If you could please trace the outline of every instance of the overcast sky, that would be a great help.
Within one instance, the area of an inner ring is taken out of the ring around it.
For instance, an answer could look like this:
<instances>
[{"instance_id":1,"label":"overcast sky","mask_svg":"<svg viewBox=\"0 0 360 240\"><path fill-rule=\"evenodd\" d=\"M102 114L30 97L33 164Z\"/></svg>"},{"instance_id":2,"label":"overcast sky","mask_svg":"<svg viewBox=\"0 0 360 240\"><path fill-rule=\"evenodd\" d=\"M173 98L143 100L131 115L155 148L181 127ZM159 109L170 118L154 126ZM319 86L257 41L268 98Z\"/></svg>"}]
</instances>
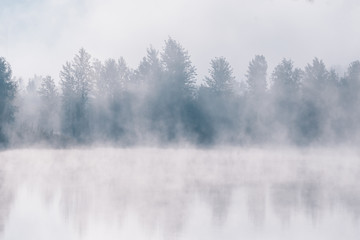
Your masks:
<instances>
[{"instance_id":1,"label":"overcast sky","mask_svg":"<svg viewBox=\"0 0 360 240\"><path fill-rule=\"evenodd\" d=\"M164 41L170 36L181 43L190 53L192 61L198 70L198 76L201 80L208 70L210 60L217 56L224 56L229 60L238 79L243 79L249 62L255 54L263 54L269 63L270 70L284 58L291 58L297 67L303 67L315 57L323 59L328 66L343 69L352 61L360 59L360 0L191 0L0 0L0 56L4 56L11 64L15 76L27 79L35 74L40 75L51 75L57 80L62 66L67 60L71 60L80 48L84 47L92 56L101 60L123 56L131 67L135 68L146 53L146 49L151 44L158 49L162 49Z\"/></svg>"}]
</instances>

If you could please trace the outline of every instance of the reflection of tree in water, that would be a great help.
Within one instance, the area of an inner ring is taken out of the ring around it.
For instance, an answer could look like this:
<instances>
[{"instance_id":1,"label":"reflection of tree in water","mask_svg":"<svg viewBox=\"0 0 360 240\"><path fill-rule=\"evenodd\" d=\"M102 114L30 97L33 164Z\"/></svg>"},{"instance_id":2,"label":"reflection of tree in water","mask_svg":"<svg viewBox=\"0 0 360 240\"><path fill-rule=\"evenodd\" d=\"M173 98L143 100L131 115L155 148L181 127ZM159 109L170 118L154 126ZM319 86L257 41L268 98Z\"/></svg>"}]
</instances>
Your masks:
<instances>
[{"instance_id":1,"label":"reflection of tree in water","mask_svg":"<svg viewBox=\"0 0 360 240\"><path fill-rule=\"evenodd\" d=\"M265 164L242 160L237 161L217 156L209 159L209 154L194 159L188 156L177 159L170 159L168 154L152 152L146 157L132 157L131 150L127 155L120 151L109 156L102 156L98 159L89 156L87 151L66 154L60 158L54 159L51 154L46 161L28 161L27 157L11 166L12 172L4 173L4 168L0 164L0 227L4 228L15 188L8 179L16 169L18 181L41 189L47 202L52 200L54 195L60 193L60 202L63 215L81 231L87 231L89 218L94 218L102 222L115 222L121 226L129 214L135 214L144 230L152 233L158 230L163 234L165 239L180 238L183 230L189 222L192 206L199 198L211 211L214 226L224 226L231 211L244 203L240 201L231 201L235 190L245 194L245 206L250 220L257 226L265 226L268 212L267 203L271 203L271 209L282 222L289 223L292 217L304 212L311 220L320 220L324 217L323 212L328 210L331 204L347 210L349 214L356 218L360 217L360 192L354 183L345 185L342 181L333 181L337 170L331 169L335 174L327 175L326 171L316 171L304 165L301 178L292 177L298 172L296 168L285 168L287 172L272 173L267 175L265 169L275 171L271 166L271 159ZM355 183L360 177L354 177ZM243 169L247 162L247 170ZM256 163L256 170L252 167Z\"/></svg>"},{"instance_id":2,"label":"reflection of tree in water","mask_svg":"<svg viewBox=\"0 0 360 240\"><path fill-rule=\"evenodd\" d=\"M170 187L165 182L154 184L151 179L147 179L147 184L139 186L133 189L128 193L129 203L129 208L139 216L140 222L145 229L150 233L154 233L157 228L161 229L164 235L164 239L172 239L180 235L187 219L187 214L189 205L191 202L191 195L180 186L176 187Z\"/></svg>"},{"instance_id":3,"label":"reflection of tree in water","mask_svg":"<svg viewBox=\"0 0 360 240\"><path fill-rule=\"evenodd\" d=\"M275 214L280 218L282 222L287 224L290 223L291 216L296 213L299 203L299 184L295 182L291 182L287 183L278 183L274 184L271 188L271 194L272 204Z\"/></svg>"},{"instance_id":4,"label":"reflection of tree in water","mask_svg":"<svg viewBox=\"0 0 360 240\"><path fill-rule=\"evenodd\" d=\"M86 231L88 219L92 217L106 221L116 221L121 223L125 215L129 197L129 183L122 178L120 170L117 174L113 174L117 166L109 164L101 166L102 163L110 163L101 161L96 164L89 159L78 158L75 165L68 161L58 161L53 167L55 177L57 172L61 173L56 177L61 191L61 204L64 216L72 221L78 229L80 233ZM123 168L126 171L128 165L124 164Z\"/></svg>"},{"instance_id":5,"label":"reflection of tree in water","mask_svg":"<svg viewBox=\"0 0 360 240\"><path fill-rule=\"evenodd\" d=\"M205 202L208 203L211 209L214 222L215 226L220 226L224 224L227 218L229 211L230 201L232 196L233 186L231 185L219 182L218 184L202 182L197 184L196 188L199 193L202 197Z\"/></svg>"},{"instance_id":6,"label":"reflection of tree in water","mask_svg":"<svg viewBox=\"0 0 360 240\"><path fill-rule=\"evenodd\" d=\"M182 192L174 192L176 193L171 193L163 195L165 198L163 199L164 205L158 209L164 216L160 224L164 224L164 234L165 239L176 238L181 232L185 224L187 219L188 211L189 199L187 199L187 195Z\"/></svg>"},{"instance_id":7,"label":"reflection of tree in water","mask_svg":"<svg viewBox=\"0 0 360 240\"><path fill-rule=\"evenodd\" d=\"M240 159L235 159L226 155L215 157L210 154L204 158L193 159L189 161L186 167L186 172L192 176L189 180L188 184L194 189L196 193L200 195L201 198L211 209L214 226L221 226L226 222L230 209L231 201L238 177L244 172L243 163ZM221 164L218 164L220 160Z\"/></svg>"},{"instance_id":8,"label":"reflection of tree in water","mask_svg":"<svg viewBox=\"0 0 360 240\"><path fill-rule=\"evenodd\" d=\"M2 234L4 230L7 219L8 216L10 212L10 208L13 201L13 193L9 187L6 182L5 175L6 174L2 168L1 164L0 167L0 215L0 234Z\"/></svg>"},{"instance_id":9,"label":"reflection of tree in water","mask_svg":"<svg viewBox=\"0 0 360 240\"><path fill-rule=\"evenodd\" d=\"M5 230L8 219L11 212L11 209L15 200L16 194L16 190L18 185L18 181L17 179L19 175L15 174L17 173L16 164L11 164L17 161L11 158L11 154L9 157L5 154L0 152L0 210L0 240L1 236Z\"/></svg>"},{"instance_id":10,"label":"reflection of tree in water","mask_svg":"<svg viewBox=\"0 0 360 240\"><path fill-rule=\"evenodd\" d=\"M90 207L91 201L93 201L89 192L86 191L88 190L80 185L81 184L76 183L74 178L69 178L69 184L71 181L71 185L66 184L62 191L61 198L61 202L60 202L65 218L70 221L74 223L80 234L86 230L86 221L88 217L91 210Z\"/></svg>"},{"instance_id":11,"label":"reflection of tree in water","mask_svg":"<svg viewBox=\"0 0 360 240\"><path fill-rule=\"evenodd\" d=\"M76 159L77 164L65 161L59 162L53 166L54 176L58 178L60 185L62 196L61 203L64 216L70 219L75 223L80 230L86 228L86 224L89 218L96 214L96 218L101 218L105 221L115 221L121 225L128 212L137 214L142 225L151 231L160 225L167 239L180 233L183 227L186 217L189 200L189 195L186 189L180 173L176 172L180 169L171 169L169 164L162 164L162 161L154 160L154 163L160 164L156 167L147 165L147 163L133 159L121 159L99 160L94 161L81 158ZM58 175L59 169L62 169Z\"/></svg>"},{"instance_id":12,"label":"reflection of tree in water","mask_svg":"<svg viewBox=\"0 0 360 240\"><path fill-rule=\"evenodd\" d=\"M338 199L339 201L344 203L345 208L353 217L355 221L359 221L360 217L360 191L359 184L355 184L357 185L350 185L340 189L338 189Z\"/></svg>"},{"instance_id":13,"label":"reflection of tree in water","mask_svg":"<svg viewBox=\"0 0 360 240\"><path fill-rule=\"evenodd\" d=\"M255 183L247 187L246 186L247 196L247 207L249 216L252 220L255 226L257 226L261 227L264 225L264 221L266 216L266 189L264 185L265 184L261 184Z\"/></svg>"},{"instance_id":14,"label":"reflection of tree in water","mask_svg":"<svg viewBox=\"0 0 360 240\"><path fill-rule=\"evenodd\" d=\"M324 205L323 187L319 181L315 180L308 180L301 183L301 200L302 204L304 207L306 212L312 219L312 220L316 221L321 219L321 216Z\"/></svg>"}]
</instances>

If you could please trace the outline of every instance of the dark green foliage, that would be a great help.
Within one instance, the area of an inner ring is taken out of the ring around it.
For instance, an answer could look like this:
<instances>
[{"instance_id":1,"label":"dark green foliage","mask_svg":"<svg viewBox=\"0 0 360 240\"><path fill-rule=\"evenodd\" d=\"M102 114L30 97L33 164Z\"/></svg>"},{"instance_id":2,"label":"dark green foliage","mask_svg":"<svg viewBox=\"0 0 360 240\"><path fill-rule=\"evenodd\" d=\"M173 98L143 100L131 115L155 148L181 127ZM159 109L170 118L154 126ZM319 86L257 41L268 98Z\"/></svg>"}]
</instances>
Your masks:
<instances>
[{"instance_id":1,"label":"dark green foliage","mask_svg":"<svg viewBox=\"0 0 360 240\"><path fill-rule=\"evenodd\" d=\"M253 142L263 142L268 140L268 131L272 131L268 128L269 124L269 108L267 105L269 102L267 90L267 62L264 56L260 55L256 55L254 59L250 61L247 72L246 76L246 80L249 88L247 94L245 112L245 131L248 136L248 141Z\"/></svg>"},{"instance_id":2,"label":"dark green foliage","mask_svg":"<svg viewBox=\"0 0 360 240\"><path fill-rule=\"evenodd\" d=\"M273 126L273 130L279 131L284 131L285 137L293 140L297 139L299 129L297 129L298 124L294 123L301 112L299 104L300 96L300 84L303 74L302 70L293 67L293 63L291 60L283 59L281 63L276 66L271 76L273 84L270 90L271 100L274 104L274 108L272 114L272 119L274 119Z\"/></svg>"},{"instance_id":3,"label":"dark green foliage","mask_svg":"<svg viewBox=\"0 0 360 240\"><path fill-rule=\"evenodd\" d=\"M195 68L190 61L190 57L180 44L173 39L169 38L165 43L164 49L161 55L161 69L160 67L156 52L152 50L148 51L148 58L143 60L142 69L138 69L146 74L146 78L150 78L154 77L150 84L150 88L152 92L149 97L150 104L148 114L150 122L150 129L163 141L167 141L172 142L187 135L186 130L193 128L188 125L189 123L187 114L191 113L192 104L191 103L194 98L195 92L195 88L194 84L196 75ZM146 66L148 70L144 71Z\"/></svg>"},{"instance_id":4,"label":"dark green foliage","mask_svg":"<svg viewBox=\"0 0 360 240\"><path fill-rule=\"evenodd\" d=\"M62 117L63 115L62 126L63 134L67 135L81 142L85 142L89 140L90 133L89 122L90 100L93 88L93 69L91 61L91 57L84 49L80 49L79 53L74 58L73 62L67 62L63 67L63 69L60 74L62 91Z\"/></svg>"},{"instance_id":5,"label":"dark green foliage","mask_svg":"<svg viewBox=\"0 0 360 240\"><path fill-rule=\"evenodd\" d=\"M229 63L224 57L219 57L221 58L216 58L212 60L211 61L211 67L209 71L210 76L205 78L206 83L208 87L209 87L211 91L218 95L225 95L231 93L233 89L235 79L233 75L233 71Z\"/></svg>"},{"instance_id":6,"label":"dark green foliage","mask_svg":"<svg viewBox=\"0 0 360 240\"><path fill-rule=\"evenodd\" d=\"M160 144L165 145L186 142L203 145L228 144L258 144L289 143L303 145L359 141L360 99L360 61L352 62L342 79L333 69L328 69L322 61L316 58L302 70L294 67L292 60L283 59L274 69L269 80L267 77L268 65L264 56L258 54L250 62L244 79L235 79L232 68L225 57L211 59L209 73L200 86L196 84L196 70L191 61L188 52L175 40L169 38L160 52L151 47L136 69L129 68L123 58L109 59L104 62L92 60L90 55L82 48L72 60L64 65L60 74L61 91L57 90L55 80L48 76L44 78L37 76L29 80L20 97L15 99L17 87L11 76L10 65L0 57L0 144L6 143L9 131L15 136L16 141L27 143L44 142L64 146L75 144L88 144L96 142L126 145L141 144ZM20 105L18 113L15 115L14 99ZM9 129L15 118L14 128Z\"/></svg>"},{"instance_id":7,"label":"dark green foliage","mask_svg":"<svg viewBox=\"0 0 360 240\"><path fill-rule=\"evenodd\" d=\"M263 95L266 90L267 86L266 76L267 74L267 68L268 66L265 57L261 55L256 55L255 57L249 64L248 70L246 75L247 81L247 83L249 87L249 91L253 94L258 96Z\"/></svg>"},{"instance_id":8,"label":"dark green foliage","mask_svg":"<svg viewBox=\"0 0 360 240\"><path fill-rule=\"evenodd\" d=\"M328 132L327 125L332 124L328 121L331 119L329 114L330 114L331 109L337 109L336 105L331 104L336 96L336 84L331 77L330 73L326 68L325 64L319 59L315 58L312 63L307 65L304 72L302 82L302 94L300 102L300 111L297 122L300 130L298 138L308 143L315 141L322 141L323 134Z\"/></svg>"},{"instance_id":9,"label":"dark green foliage","mask_svg":"<svg viewBox=\"0 0 360 240\"><path fill-rule=\"evenodd\" d=\"M159 57L159 52L153 48L151 46L147 51L147 56L142 59L138 68L135 72L135 79L140 82L143 83L147 84L147 87L151 87L152 89L156 89L157 85L161 82L163 73L163 69L160 58Z\"/></svg>"},{"instance_id":10,"label":"dark green foliage","mask_svg":"<svg viewBox=\"0 0 360 240\"><path fill-rule=\"evenodd\" d=\"M194 92L194 86L196 74L196 68L192 64L189 56L187 51L177 42L170 37L165 43L165 47L163 52L161 55L161 60L163 64L164 68L164 75L168 85L169 90L174 94L173 97L185 98L189 98L193 96Z\"/></svg>"},{"instance_id":11,"label":"dark green foliage","mask_svg":"<svg viewBox=\"0 0 360 240\"><path fill-rule=\"evenodd\" d=\"M341 137L344 139L350 140L348 139L356 140L355 137L359 134L360 130L359 122L360 118L360 95L359 97L360 89L360 61L353 61L349 66L345 75L340 82L339 86L340 94L339 103L342 111L340 113L339 126Z\"/></svg>"},{"instance_id":12,"label":"dark green foliage","mask_svg":"<svg viewBox=\"0 0 360 240\"><path fill-rule=\"evenodd\" d=\"M41 85L39 89L38 88L38 93L40 97L40 115L39 124L45 133L46 132L50 133L54 132L59 132L60 118L59 114L60 106L60 99L58 91L56 87L54 79L49 76L45 76L47 77L42 78Z\"/></svg>"},{"instance_id":13,"label":"dark green foliage","mask_svg":"<svg viewBox=\"0 0 360 240\"><path fill-rule=\"evenodd\" d=\"M0 57L0 145L6 144L8 140L6 134L7 134L6 129L14 120L14 116L16 108L14 104L14 100L16 93L17 87L16 83L12 79L12 73L11 68L9 64L4 58Z\"/></svg>"},{"instance_id":14,"label":"dark green foliage","mask_svg":"<svg viewBox=\"0 0 360 240\"><path fill-rule=\"evenodd\" d=\"M198 102L199 102L204 116L203 121L204 127L201 129L208 129L208 135L202 134L208 137L210 142L232 141L238 138L239 133L238 128L240 120L239 117L239 109L237 106L238 96L234 93L235 87L235 78L233 75L232 69L228 61L223 57L218 58L214 58L210 64L209 76L205 77L205 81L206 85L200 87L198 95Z\"/></svg>"}]
</instances>

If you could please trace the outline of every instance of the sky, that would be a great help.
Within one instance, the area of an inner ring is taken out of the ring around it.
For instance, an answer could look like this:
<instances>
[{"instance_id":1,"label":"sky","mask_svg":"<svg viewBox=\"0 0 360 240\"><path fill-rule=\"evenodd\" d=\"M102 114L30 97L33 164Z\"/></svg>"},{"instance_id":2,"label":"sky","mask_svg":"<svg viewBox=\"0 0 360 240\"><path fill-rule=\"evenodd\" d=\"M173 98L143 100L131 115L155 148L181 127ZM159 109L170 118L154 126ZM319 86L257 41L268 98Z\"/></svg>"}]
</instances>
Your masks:
<instances>
[{"instance_id":1,"label":"sky","mask_svg":"<svg viewBox=\"0 0 360 240\"><path fill-rule=\"evenodd\" d=\"M341 72L345 70L351 61L360 59L360 1L355 0L184 0L8 0L0 0L0 55L6 58L12 67L14 76L26 79L35 75L50 75L57 80L63 64L72 59L82 46L94 57L101 60L124 57L130 67L136 68L150 45L159 50L163 48L165 40L171 37L178 41L188 51L195 66L200 80L206 75L212 58L222 56L226 57L234 69L234 74L238 80L244 79L249 61L257 54L264 54L269 64L268 76L283 57L292 59L297 67L303 67L315 57L322 58L328 67L333 67Z\"/></svg>"}]
</instances>

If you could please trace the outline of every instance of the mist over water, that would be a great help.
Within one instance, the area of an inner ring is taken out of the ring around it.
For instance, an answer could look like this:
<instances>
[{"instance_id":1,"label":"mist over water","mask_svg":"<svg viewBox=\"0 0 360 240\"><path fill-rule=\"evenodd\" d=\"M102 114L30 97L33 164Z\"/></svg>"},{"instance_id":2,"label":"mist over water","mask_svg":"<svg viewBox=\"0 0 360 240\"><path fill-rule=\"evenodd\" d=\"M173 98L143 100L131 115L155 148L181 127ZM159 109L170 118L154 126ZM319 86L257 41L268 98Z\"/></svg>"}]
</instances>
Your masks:
<instances>
[{"instance_id":1,"label":"mist over water","mask_svg":"<svg viewBox=\"0 0 360 240\"><path fill-rule=\"evenodd\" d=\"M193 148L173 149L142 148L128 149L97 148L89 150L83 149L75 150L13 150L0 153L0 213L1 239L116 239L124 237L134 239L236 239L240 238L255 239L338 239L346 235L346 239L357 239L360 233L360 192L358 185L360 178L360 166L359 153L347 148L334 150L317 148L300 150L293 148L284 149L254 148L243 149L227 148L208 150L201 150Z\"/></svg>"},{"instance_id":2,"label":"mist over water","mask_svg":"<svg viewBox=\"0 0 360 240\"><path fill-rule=\"evenodd\" d=\"M0 239L129 239L237 239L241 237L248 239L356 239L360 236L360 190L358 186L360 178L360 161L357 146L359 142L360 61L352 62L342 77L317 57L303 69L295 67L291 60L283 59L269 75L266 56L256 55L250 60L246 75L240 79L234 76L232 67L225 57L216 57L210 60L209 73L200 83L188 52L176 40L168 37L161 52L151 47L136 69L129 68L124 58L101 60L94 58L83 48L69 61L62 66L58 82L50 76L35 76L26 82L13 77L11 66L4 58L0 58L0 149L0 221Z\"/></svg>"},{"instance_id":3,"label":"mist over water","mask_svg":"<svg viewBox=\"0 0 360 240\"><path fill-rule=\"evenodd\" d=\"M283 59L275 68L269 77L266 56L256 55L250 62L244 79L237 79L230 64L225 57L215 57L210 62L209 73L200 84L189 54L176 40L169 38L160 52L151 46L136 70L129 68L123 58L101 61L94 58L82 48L73 59L62 66L59 85L51 76L36 76L27 82L13 77L10 63L0 57L0 146L3 150L0 154L0 239L146 239L268 239L357 239L360 234L360 191L357 185L360 179L359 138L359 120L360 61L352 61L343 77L316 58L303 69L296 68L291 60Z\"/></svg>"},{"instance_id":4,"label":"mist over water","mask_svg":"<svg viewBox=\"0 0 360 240\"><path fill-rule=\"evenodd\" d=\"M360 79L359 42L360 2L353 0L342 1L334 0L196 0L149 1L143 0L0 0L0 240L97 239L207 239L360 239L360 150Z\"/></svg>"}]
</instances>

